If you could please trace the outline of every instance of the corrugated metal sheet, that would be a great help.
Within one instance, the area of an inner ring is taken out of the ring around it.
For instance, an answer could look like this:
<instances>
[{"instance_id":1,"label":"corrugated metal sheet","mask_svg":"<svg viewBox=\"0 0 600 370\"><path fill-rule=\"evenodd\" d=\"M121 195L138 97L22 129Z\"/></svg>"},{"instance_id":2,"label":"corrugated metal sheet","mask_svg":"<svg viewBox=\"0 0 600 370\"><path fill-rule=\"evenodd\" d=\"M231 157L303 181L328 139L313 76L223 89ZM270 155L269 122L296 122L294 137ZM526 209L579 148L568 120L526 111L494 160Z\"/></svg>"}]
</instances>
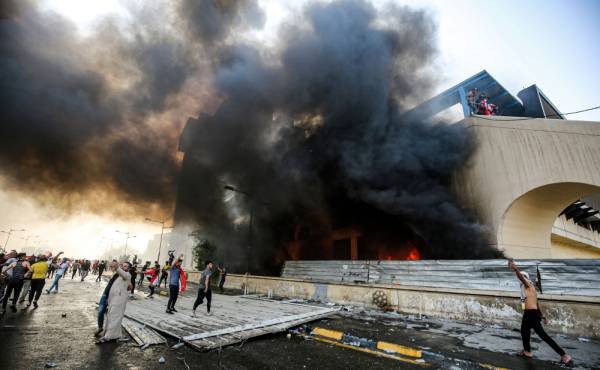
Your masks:
<instances>
[{"instance_id":1,"label":"corrugated metal sheet","mask_svg":"<svg viewBox=\"0 0 600 370\"><path fill-rule=\"evenodd\" d=\"M158 296L153 299L137 299L127 302L126 317L162 333L175 337L195 348L202 350L209 350L236 343L263 335L280 332L292 327L333 315L339 310L335 308L301 304L264 299L259 300L249 297L214 294L211 309L212 315L208 316L204 313L205 305L200 306L196 317L191 317L193 304L195 300L195 293L182 293L177 302L178 312L171 315L165 313L166 298Z\"/></svg>"},{"instance_id":2,"label":"corrugated metal sheet","mask_svg":"<svg viewBox=\"0 0 600 370\"><path fill-rule=\"evenodd\" d=\"M318 282L337 282L367 284L381 284L483 290L519 291L519 283L514 274L507 266L507 259L499 260L437 260L401 261L286 261L281 277L302 279ZM600 260L517 260L516 262L520 269L529 273L530 277L535 280L538 268L541 276L542 288L544 294L595 296L600 296Z\"/></svg>"}]
</instances>

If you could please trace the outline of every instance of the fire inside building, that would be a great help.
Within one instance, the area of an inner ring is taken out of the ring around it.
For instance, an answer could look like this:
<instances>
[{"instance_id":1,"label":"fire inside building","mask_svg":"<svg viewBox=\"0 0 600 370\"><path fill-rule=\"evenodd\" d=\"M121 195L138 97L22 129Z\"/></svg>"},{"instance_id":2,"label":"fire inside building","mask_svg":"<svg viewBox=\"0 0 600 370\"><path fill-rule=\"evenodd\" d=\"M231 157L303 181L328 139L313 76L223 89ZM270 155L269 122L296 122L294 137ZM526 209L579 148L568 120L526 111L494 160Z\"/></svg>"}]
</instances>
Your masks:
<instances>
[{"instance_id":1,"label":"fire inside building","mask_svg":"<svg viewBox=\"0 0 600 370\"><path fill-rule=\"evenodd\" d=\"M519 155L510 145L518 145L505 137L512 131L518 139L528 135L538 135L527 140L547 140L572 145L566 150L576 150L597 155L598 145L574 131L569 134L554 127L567 119L536 85L523 89L515 97L487 72L483 71L402 114L404 120L424 120L457 105L461 107L466 123L475 133L477 149L465 166L451 175L449 181L461 204L472 217L472 225L478 225L482 241L456 231L456 243L466 245L462 250L447 244L444 249L434 244L436 224L447 225L447 220L430 218L416 225L412 217L405 218L357 200L347 194L361 189L348 189L335 180L335 172L328 178L326 165L320 169L320 177L326 179L327 187L312 188L309 180L305 189L290 189L287 183L263 188L260 181L277 183L279 174L272 167L256 169L259 181L246 175L245 168L236 168L240 161L249 167L245 155L256 155L256 151L245 149L252 144L239 137L239 148L224 148L219 135L236 135L222 128L233 121L247 119L225 101L213 115L204 115L188 121L180 139L180 151L184 153L175 217L177 228L188 230L199 228L221 250L219 258L227 258L231 265L245 263L279 266L287 260L393 260L497 258L504 255L521 258L600 258L600 182L593 167L598 165L598 160L586 164L592 167L580 169L595 178L581 180L580 175L543 165L552 160L544 153L499 164L498 171L487 175L481 172L493 170L495 164L484 158L490 139L484 130L493 129L501 149ZM511 173L498 173L508 166L515 169L525 179L511 179ZM568 130L588 130L588 124L570 121ZM320 201L304 200L303 190L308 194L318 191ZM577 143L569 143L559 135L582 136ZM219 165L230 169L214 168L214 155L221 155ZM529 184L518 190L510 188L516 181ZM220 151L206 150L216 144L221 146ZM490 154L495 160L505 154L495 152ZM519 210L519 203L534 199ZM453 239L446 237L441 243L451 244ZM532 166L532 170L521 171L523 165ZM285 176L295 176L293 170ZM590 129L598 131L597 124Z\"/></svg>"}]
</instances>

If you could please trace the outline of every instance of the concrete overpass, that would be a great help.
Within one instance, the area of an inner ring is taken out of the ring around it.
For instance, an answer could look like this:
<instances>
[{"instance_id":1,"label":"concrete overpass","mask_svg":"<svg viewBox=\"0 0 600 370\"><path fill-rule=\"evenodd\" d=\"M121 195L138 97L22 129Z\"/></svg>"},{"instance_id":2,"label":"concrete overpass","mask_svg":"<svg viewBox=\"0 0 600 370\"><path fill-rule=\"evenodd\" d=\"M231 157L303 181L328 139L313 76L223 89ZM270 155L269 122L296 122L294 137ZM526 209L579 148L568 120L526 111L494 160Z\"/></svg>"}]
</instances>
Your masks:
<instances>
[{"instance_id":1,"label":"concrete overpass","mask_svg":"<svg viewBox=\"0 0 600 370\"><path fill-rule=\"evenodd\" d=\"M577 200L600 194L600 122L569 121L558 119L535 119L516 117L488 116L472 116L463 120L477 138L477 148L470 160L454 179L454 187L464 206L471 209L485 227L491 244L495 245L509 256L517 258L600 258L600 236L597 231L589 230L559 216L563 210Z\"/></svg>"}]
</instances>

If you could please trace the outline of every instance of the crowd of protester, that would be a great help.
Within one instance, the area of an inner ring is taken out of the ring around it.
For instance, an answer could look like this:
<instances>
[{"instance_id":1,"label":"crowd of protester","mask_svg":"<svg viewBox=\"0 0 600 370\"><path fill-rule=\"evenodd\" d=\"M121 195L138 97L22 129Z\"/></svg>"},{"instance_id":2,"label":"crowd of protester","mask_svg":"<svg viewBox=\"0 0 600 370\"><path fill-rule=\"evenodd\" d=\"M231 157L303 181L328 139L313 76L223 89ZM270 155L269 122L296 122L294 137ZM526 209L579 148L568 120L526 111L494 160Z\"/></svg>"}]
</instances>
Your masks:
<instances>
[{"instance_id":1,"label":"crowd of protester","mask_svg":"<svg viewBox=\"0 0 600 370\"><path fill-rule=\"evenodd\" d=\"M36 255L28 255L24 252L11 251L7 253L0 253L0 299L1 309L0 314L4 315L8 306L12 312L17 312L17 305L24 305L23 309L28 309L31 305L36 310L39 306L39 302L47 280L50 286L45 290L47 294L59 292L59 282L71 272L71 280L78 276L83 282L90 271L94 274L98 274L96 281L100 280L108 262L97 260L93 262L85 259L72 259L62 256L64 252L60 252L54 256L50 250Z\"/></svg>"},{"instance_id":2,"label":"crowd of protester","mask_svg":"<svg viewBox=\"0 0 600 370\"><path fill-rule=\"evenodd\" d=\"M186 290L186 275L182 267L183 254L176 258L173 251L169 251L169 258L162 266L156 261L152 265L149 260L139 268L135 257L133 262L124 262L67 258L60 252L54 255L50 250L34 256L12 250L5 254L0 252L0 315L5 315L8 306L14 314L20 304L25 311L33 305L34 310L39 307L47 283L46 294L58 294L61 280L70 275L70 280L78 279L82 283L89 274L96 275L95 283L102 282L102 276L106 274L107 282L100 299L98 307L98 328L95 334L98 344L118 340L121 336L121 324L125 311L127 301L135 297L135 287L141 288L147 280L149 292L146 298L153 298L156 291L164 282L164 287L169 289L169 296L166 311L169 315L177 312L176 305L179 293ZM199 284L198 295L193 307L193 316L197 315L195 309L206 301L207 314L210 315L212 297L211 280L215 269L212 261L206 261ZM220 278L219 287L222 293L227 271L221 263L218 267Z\"/></svg>"}]
</instances>

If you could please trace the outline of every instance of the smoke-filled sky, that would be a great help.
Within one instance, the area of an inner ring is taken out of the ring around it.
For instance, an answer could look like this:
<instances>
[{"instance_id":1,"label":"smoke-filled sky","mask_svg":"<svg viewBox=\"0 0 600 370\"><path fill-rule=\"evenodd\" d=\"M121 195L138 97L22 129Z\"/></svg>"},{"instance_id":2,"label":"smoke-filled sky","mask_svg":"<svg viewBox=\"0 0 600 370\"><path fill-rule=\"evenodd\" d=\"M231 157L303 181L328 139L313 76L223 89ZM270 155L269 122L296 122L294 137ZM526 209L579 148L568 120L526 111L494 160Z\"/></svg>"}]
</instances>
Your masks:
<instances>
[{"instance_id":1,"label":"smoke-filled sky","mask_svg":"<svg viewBox=\"0 0 600 370\"><path fill-rule=\"evenodd\" d=\"M249 90L259 88L254 95L288 91L277 83L295 84L299 89L319 87L293 78L297 70L318 73L323 66L303 63L302 46L315 53L314 47L333 45L327 40L311 40L304 28L308 25L321 30L320 36L339 35L328 27L370 28L372 22L374 28L414 38L394 42L411 43L410 56L396 66L400 72L379 76L398 78L391 90L406 88L406 95L394 96L404 108L485 68L513 92L536 82L563 112L597 105L587 87L598 86L597 76L580 76L584 70L597 70L597 58L575 58L582 53L598 53L596 42L585 43L586 38L597 39L598 28L585 23L599 10L594 3L576 2L566 10L551 2L542 7L507 3L485 5L474 2L409 3L425 10L408 10L398 4L340 1L338 9L348 9L349 20L360 23L345 25L330 21L335 8L304 1L290 2L199 2L182 0L173 2L110 1L98 2L60 1L3 3L0 16L0 181L2 185L0 229L28 229L11 237L11 246L24 245L20 236L37 235L50 246L74 254L93 257L103 252L103 240L124 238L113 230L133 231L138 236L129 243L141 250L153 233L160 231L160 226L143 222L145 217L168 220L172 215L180 159L177 149L179 135L188 117L196 117L201 112L212 113L222 100L238 94L244 103ZM290 97L285 103L269 99L249 103L270 105L261 114L273 108L285 109L287 114L310 112L307 106L336 113L331 101L324 106ZM547 38L556 43L570 33L578 34L577 42L561 44L564 57L557 58L552 48L541 48ZM385 191L371 192L363 188L357 197L375 204L390 201ZM389 47L368 49L386 41L385 32L365 42L365 53L400 50ZM567 31L559 35L549 26L559 10ZM348 167L346 175L358 182L364 175L360 166ZM588 60L587 68L565 68L569 60ZM336 85L342 91L364 91L363 87ZM287 81L275 76L282 62ZM574 118L600 120L596 112ZM386 62L385 57L365 59L371 63ZM346 47L337 41L341 59ZM387 111L373 103L376 114ZM343 68L344 60L328 59ZM328 98L327 92L307 99ZM528 38L515 31L515 27L526 31ZM392 162L379 171L394 169ZM419 25L413 32L403 26ZM381 190L383 185L375 183L369 186ZM300 47L284 47L283 41ZM553 64L561 73L552 72ZM251 67L259 70L237 70ZM401 70L410 67L414 73ZM271 78L273 85L263 83Z\"/></svg>"}]
</instances>

